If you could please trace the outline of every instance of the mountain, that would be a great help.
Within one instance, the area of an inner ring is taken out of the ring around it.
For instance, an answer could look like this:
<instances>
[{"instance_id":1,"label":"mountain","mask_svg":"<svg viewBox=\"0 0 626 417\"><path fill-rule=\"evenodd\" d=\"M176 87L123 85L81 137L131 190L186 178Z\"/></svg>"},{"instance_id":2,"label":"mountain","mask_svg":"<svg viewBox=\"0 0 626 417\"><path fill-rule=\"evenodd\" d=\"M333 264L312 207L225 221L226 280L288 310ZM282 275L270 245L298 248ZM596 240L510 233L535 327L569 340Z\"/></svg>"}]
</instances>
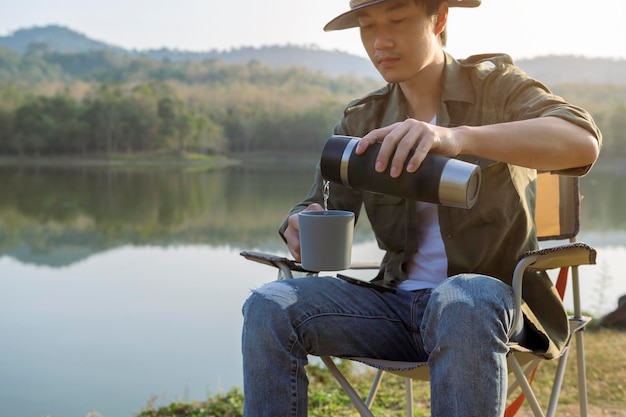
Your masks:
<instances>
[{"instance_id":1,"label":"mountain","mask_svg":"<svg viewBox=\"0 0 626 417\"><path fill-rule=\"evenodd\" d=\"M187 60L192 61L199 61L207 59L218 59L226 63L237 64L247 63L254 60L273 67L302 66L314 71L320 71L335 76L350 73L365 77L380 78L380 76L368 59L343 52L323 50L313 47L305 47L293 45L281 46L245 47L222 52L212 51L204 53L200 52L188 52L165 49L144 51L143 55L160 60L167 59L173 61Z\"/></svg>"},{"instance_id":2,"label":"mountain","mask_svg":"<svg viewBox=\"0 0 626 417\"><path fill-rule=\"evenodd\" d=\"M165 48L140 51L126 49L91 39L85 35L62 26L50 25L50 26L21 29L8 36L0 37L0 47L22 54L34 49L60 53L83 53L91 51L102 50L133 56L142 56L157 60L186 61L220 60L226 63L238 64L257 61L272 67L299 66L315 71L321 71L333 76L350 73L361 76L379 79L379 75L368 59L343 52L324 50L310 46L282 45L284 46L245 47L228 51L211 50L206 52L196 52L166 49ZM517 60L516 64L534 77L551 86L566 83L603 83L626 84L626 60L617 60L605 58L587 58L580 56L545 56L532 59Z\"/></svg>"},{"instance_id":3,"label":"mountain","mask_svg":"<svg viewBox=\"0 0 626 417\"><path fill-rule=\"evenodd\" d=\"M125 49L94 40L93 40L82 34L65 27L56 25L16 30L13 34L4 37L0 37L0 46L24 55L32 47L47 45L47 49L52 52L69 53L76 53L85 52L93 50L109 50L120 53L126 53Z\"/></svg>"},{"instance_id":4,"label":"mountain","mask_svg":"<svg viewBox=\"0 0 626 417\"><path fill-rule=\"evenodd\" d=\"M607 58L587 58L579 56L545 56L527 60L521 60L516 62L517 65L529 74L549 85L569 83L603 83L626 84L626 60L619 60Z\"/></svg>"},{"instance_id":5,"label":"mountain","mask_svg":"<svg viewBox=\"0 0 626 417\"><path fill-rule=\"evenodd\" d=\"M313 47L302 47L293 45L279 46L267 46L258 48L248 47L226 51L211 50L206 52L196 52L175 50L163 48L140 51L136 50L128 50L102 42L90 39L85 35L62 26L50 25L50 26L21 29L8 36L0 37L0 48L4 48L23 55L34 48L39 49L43 48L50 52L67 53L82 53L105 50L132 56L144 56L155 60L184 61L201 61L218 59L226 63L237 64L245 63L255 60L273 67L297 66L304 67L314 71L321 71L333 76L351 73L361 76L376 78L381 78L371 63L365 58L338 51L323 50Z\"/></svg>"}]
</instances>

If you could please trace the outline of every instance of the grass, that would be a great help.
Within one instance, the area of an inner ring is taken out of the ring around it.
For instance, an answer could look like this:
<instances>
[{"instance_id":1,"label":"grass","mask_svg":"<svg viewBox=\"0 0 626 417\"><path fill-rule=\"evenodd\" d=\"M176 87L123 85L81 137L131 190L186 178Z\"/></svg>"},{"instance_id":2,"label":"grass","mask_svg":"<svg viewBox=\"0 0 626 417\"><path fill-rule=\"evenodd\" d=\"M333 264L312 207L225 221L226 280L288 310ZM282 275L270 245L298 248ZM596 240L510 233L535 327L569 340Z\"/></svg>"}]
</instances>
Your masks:
<instances>
[{"instance_id":1,"label":"grass","mask_svg":"<svg viewBox=\"0 0 626 417\"><path fill-rule=\"evenodd\" d=\"M626 415L626 332L613 329L593 329L585 332L586 361L589 407L589 417L622 416ZM211 397L207 401L186 403L175 403L159 408L150 403L139 413L138 417L242 417L243 393L238 387L229 392ZM355 417L359 416L330 374L322 365L309 365L307 371L310 380L309 397L309 417ZM387 374L384 378L373 409L375 415L383 417L403 416L404 398L404 389L403 380L395 375ZM575 345L574 341L569 359L557 414L560 417L579 416ZM549 398L556 361L546 361L541 364L533 383L540 404L545 407ZM415 417L424 417L429 415L429 389L427 383L416 381L414 385L414 409ZM373 371L369 370L363 371L352 363L343 361L340 365L341 370L352 374L351 381L356 382L356 390L366 394ZM525 402L517 416L522 417L531 417L533 413Z\"/></svg>"}]
</instances>

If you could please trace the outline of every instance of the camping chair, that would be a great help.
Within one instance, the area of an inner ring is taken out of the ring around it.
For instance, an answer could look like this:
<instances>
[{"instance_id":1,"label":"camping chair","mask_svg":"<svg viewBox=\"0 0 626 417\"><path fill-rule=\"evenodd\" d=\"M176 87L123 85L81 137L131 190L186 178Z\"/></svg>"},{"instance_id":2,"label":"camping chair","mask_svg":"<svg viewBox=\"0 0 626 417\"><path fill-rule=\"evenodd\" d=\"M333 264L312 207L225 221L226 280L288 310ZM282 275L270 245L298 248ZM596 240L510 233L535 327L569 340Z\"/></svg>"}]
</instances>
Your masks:
<instances>
[{"instance_id":1,"label":"camping chair","mask_svg":"<svg viewBox=\"0 0 626 417\"><path fill-rule=\"evenodd\" d=\"M556 283L557 290L563 299L570 269L574 312L570 319L570 341L575 337L576 343L580 416L587 417L587 397L583 334L582 330L591 319L581 314L578 266L595 264L596 250L587 245L576 241L579 228L579 213L580 197L577 177L561 176L548 173L539 173L537 181L537 197L535 217L537 232L540 241L569 239L569 243L521 254L512 281L515 300L515 320L522 320L521 307L521 293L523 274L526 269L543 270L560 269ZM535 417L551 417L555 415L569 353L569 341L563 355L559 358L547 409L544 413L531 387L531 382L541 361L546 360L511 344L508 359L509 373L514 375L508 389L508 395L519 395L507 407L504 417L513 417L526 399ZM375 417L370 410L385 371L405 378L406 388L406 416L413 416L412 380L429 380L428 368L425 363L402 362L363 358L342 358L360 362L377 369L368 395L364 401L330 357L320 357L363 417ZM255 252L245 251L240 254L249 259L279 268L279 279L316 274L302 268L300 264L287 258ZM353 264L350 269L363 269L378 268L377 264Z\"/></svg>"}]
</instances>

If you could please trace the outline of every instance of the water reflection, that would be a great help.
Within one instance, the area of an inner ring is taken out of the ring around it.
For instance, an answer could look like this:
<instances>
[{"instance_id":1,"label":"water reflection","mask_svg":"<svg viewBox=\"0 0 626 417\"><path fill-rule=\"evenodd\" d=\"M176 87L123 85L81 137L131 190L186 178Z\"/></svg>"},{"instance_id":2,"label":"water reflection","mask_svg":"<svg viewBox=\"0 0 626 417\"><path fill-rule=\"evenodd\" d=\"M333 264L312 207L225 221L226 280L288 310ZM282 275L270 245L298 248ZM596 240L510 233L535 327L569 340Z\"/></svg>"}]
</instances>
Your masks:
<instances>
[{"instance_id":1,"label":"water reflection","mask_svg":"<svg viewBox=\"0 0 626 417\"><path fill-rule=\"evenodd\" d=\"M179 170L160 170L148 171L89 169L0 169L1 196L0 201L0 252L25 262L55 266L67 265L102 251L129 244L136 245L164 246L178 244L206 244L214 246L253 247L276 249L276 228L288 209L303 195L311 182L311 166L304 169L241 168L212 172L202 172ZM605 232L626 229L626 195L621 175L594 173L583 179L584 207L582 214L583 229L587 232Z\"/></svg>"},{"instance_id":2,"label":"water reflection","mask_svg":"<svg viewBox=\"0 0 626 417\"><path fill-rule=\"evenodd\" d=\"M311 168L286 171L266 168L242 168L213 172L200 172L180 170L163 170L147 171L87 169L60 169L20 170L0 169L0 183L3 189L0 205L0 252L24 262L57 266L67 265L102 251L129 244L138 245L164 246L178 244L208 244L213 246L258 247L275 250L277 225L311 181Z\"/></svg>"}]
</instances>

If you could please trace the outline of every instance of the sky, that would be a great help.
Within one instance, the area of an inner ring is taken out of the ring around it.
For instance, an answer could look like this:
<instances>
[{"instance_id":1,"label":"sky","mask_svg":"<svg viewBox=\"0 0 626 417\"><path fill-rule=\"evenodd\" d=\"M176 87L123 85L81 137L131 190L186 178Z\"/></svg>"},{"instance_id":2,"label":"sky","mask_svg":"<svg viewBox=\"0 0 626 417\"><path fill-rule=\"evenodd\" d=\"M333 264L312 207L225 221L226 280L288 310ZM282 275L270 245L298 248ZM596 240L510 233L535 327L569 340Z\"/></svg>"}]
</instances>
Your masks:
<instances>
[{"instance_id":1,"label":"sky","mask_svg":"<svg viewBox=\"0 0 626 417\"><path fill-rule=\"evenodd\" d=\"M55 0L0 0L0 36L7 36L20 29L53 24L65 26L96 40L128 49L140 50L165 48L203 52L214 50L225 51L242 47L256 47L287 44L342 51L365 57L357 28L334 32L323 32L322 28L329 20L348 9L348 0ZM448 24L448 51L459 58L478 53L505 52L518 59L554 54L626 59L626 2L619 0L587 1L582 0L484 0L478 9L450 8Z\"/></svg>"}]
</instances>

